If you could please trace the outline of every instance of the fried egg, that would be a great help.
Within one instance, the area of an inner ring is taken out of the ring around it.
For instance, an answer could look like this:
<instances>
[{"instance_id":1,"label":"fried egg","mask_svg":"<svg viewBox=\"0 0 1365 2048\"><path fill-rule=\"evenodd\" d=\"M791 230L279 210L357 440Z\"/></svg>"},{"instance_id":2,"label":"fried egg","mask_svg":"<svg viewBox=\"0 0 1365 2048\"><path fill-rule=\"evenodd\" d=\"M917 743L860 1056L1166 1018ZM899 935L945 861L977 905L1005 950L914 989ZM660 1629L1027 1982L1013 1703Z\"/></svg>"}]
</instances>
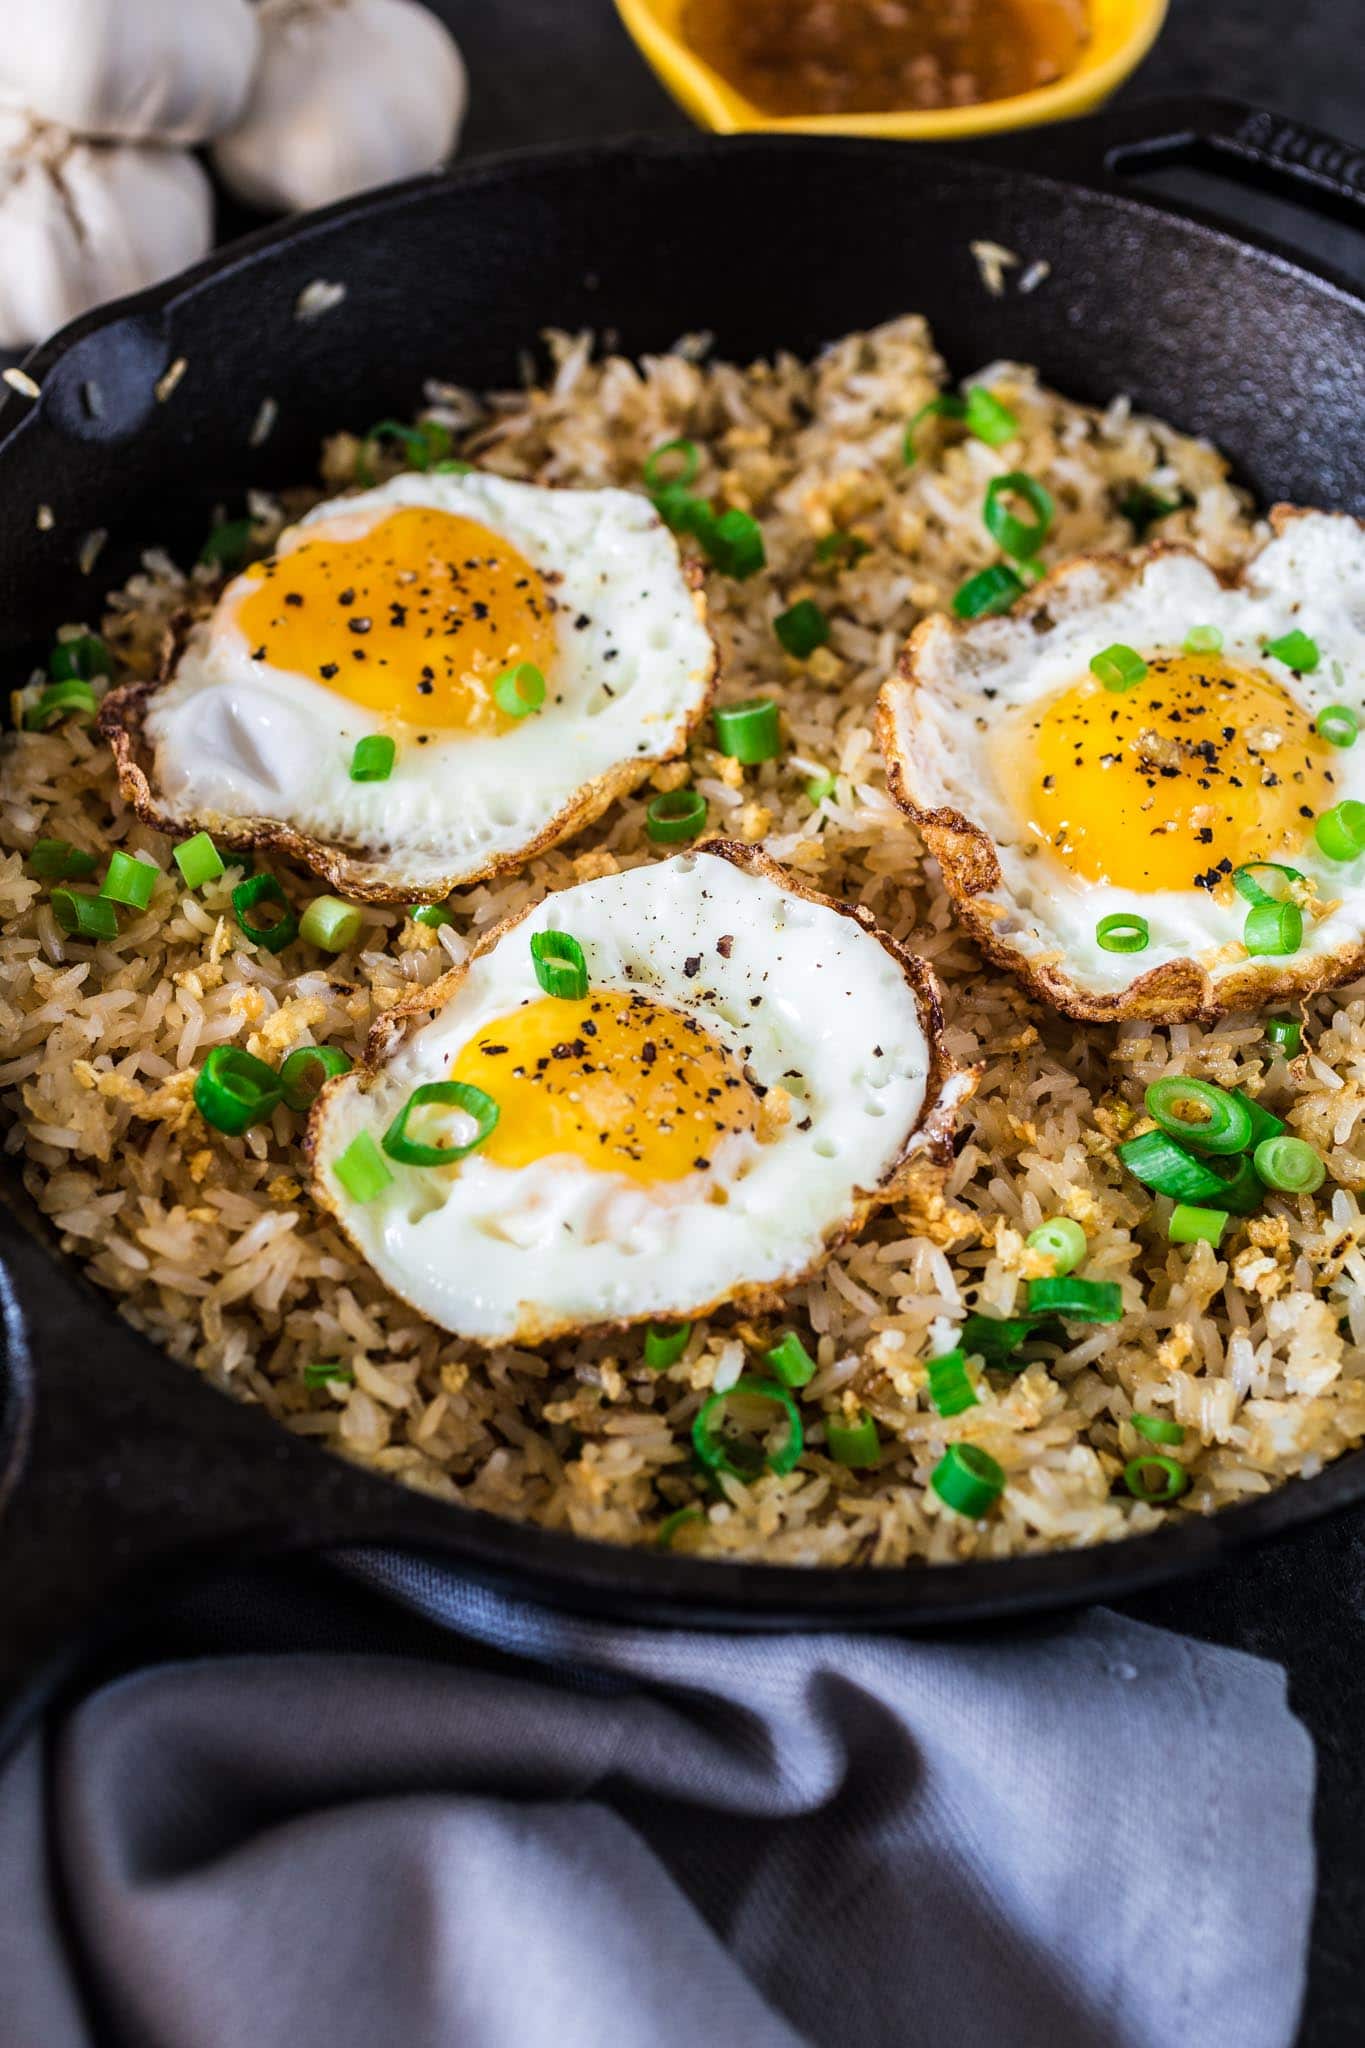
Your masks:
<instances>
[{"instance_id":1,"label":"fried egg","mask_svg":"<svg viewBox=\"0 0 1365 2048\"><path fill-rule=\"evenodd\" d=\"M971 1085L944 1057L937 989L930 972L858 912L806 892L756 849L719 842L561 892L490 933L467 962L376 1024L365 1067L328 1084L312 1111L308 1138L315 1194L393 1291L445 1329L482 1342L536 1342L596 1325L693 1317L728 1299L769 1306L880 1204L903 1193L915 1168L946 1156L955 1108ZM532 948L544 934L568 935L583 952L583 993L546 993ZM416 1090L453 1081L459 1093L448 1103L412 1103ZM420 1132L436 1163L410 1164L405 1141Z\"/></svg>"},{"instance_id":2,"label":"fried egg","mask_svg":"<svg viewBox=\"0 0 1365 2048\"><path fill-rule=\"evenodd\" d=\"M210 615L182 629L159 684L122 691L107 703L102 724L114 743L124 792L149 821L183 832L205 829L231 847L277 844L355 898L379 901L441 896L457 885L514 868L592 820L661 762L683 750L713 691L715 657L702 598L672 536L645 497L618 490L554 489L475 472L402 474L377 489L320 505L281 537L275 554L230 581ZM356 745L373 736L393 742L392 769L380 780L353 779ZM517 670L531 685L507 686Z\"/></svg>"},{"instance_id":3,"label":"fried egg","mask_svg":"<svg viewBox=\"0 0 1365 2048\"><path fill-rule=\"evenodd\" d=\"M1272 540L1232 579L1220 576L1188 549L1157 545L1130 557L1083 557L1053 572L1007 615L962 625L939 616L918 626L879 704L879 735L893 791L940 862L958 914L986 951L1064 1012L1088 1020L1133 1015L1177 1021L1343 984L1365 968L1365 856L1336 860L1318 846L1316 821L1342 803L1365 802L1365 740L1353 743L1365 698L1365 526L1344 515L1276 509ZM1290 902L1302 932L1290 951L1266 953L1249 918L1258 896Z\"/></svg>"}]
</instances>

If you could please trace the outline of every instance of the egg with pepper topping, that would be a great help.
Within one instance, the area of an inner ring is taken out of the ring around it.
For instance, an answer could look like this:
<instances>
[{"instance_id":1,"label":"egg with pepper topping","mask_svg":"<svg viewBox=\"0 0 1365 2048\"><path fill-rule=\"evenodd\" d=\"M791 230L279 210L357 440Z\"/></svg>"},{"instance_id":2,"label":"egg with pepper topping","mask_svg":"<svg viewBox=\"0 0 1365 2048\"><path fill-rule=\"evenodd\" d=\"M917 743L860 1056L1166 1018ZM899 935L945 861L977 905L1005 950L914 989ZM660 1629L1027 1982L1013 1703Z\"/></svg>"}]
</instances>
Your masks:
<instances>
[{"instance_id":1,"label":"egg with pepper topping","mask_svg":"<svg viewBox=\"0 0 1365 2048\"><path fill-rule=\"evenodd\" d=\"M684 746L710 700L716 663L702 596L671 535L646 498L626 491L554 489L471 472L404 474L376 489L318 506L281 537L275 553L229 582L209 617L181 624L158 683L127 688L106 701L101 725L114 743L124 792L146 819L182 833L205 829L227 846L279 845L351 897L379 901L442 896L455 886L514 868L589 822Z\"/></svg>"},{"instance_id":2,"label":"egg with pepper topping","mask_svg":"<svg viewBox=\"0 0 1365 2048\"><path fill-rule=\"evenodd\" d=\"M938 994L930 972L860 913L806 892L754 848L721 842L563 891L490 933L467 962L378 1021L363 1069L327 1084L312 1111L308 1137L315 1193L390 1287L439 1326L480 1342L534 1342L595 1325L692 1318L729 1299L768 1306L924 1166L946 1157L955 1109L971 1086L943 1054Z\"/></svg>"},{"instance_id":3,"label":"egg with pepper topping","mask_svg":"<svg viewBox=\"0 0 1365 2048\"><path fill-rule=\"evenodd\" d=\"M1175 1022L1343 984L1365 969L1365 742L1365 526L1349 516L1277 508L1271 540L1234 576L1220 576L1191 550L1157 544L1132 556L1083 557L1054 571L1006 616L961 624L937 617L918 627L879 703L879 734L892 789L939 860L958 915L987 952L1068 1015L1094 1020L1134 1015Z\"/></svg>"}]
</instances>

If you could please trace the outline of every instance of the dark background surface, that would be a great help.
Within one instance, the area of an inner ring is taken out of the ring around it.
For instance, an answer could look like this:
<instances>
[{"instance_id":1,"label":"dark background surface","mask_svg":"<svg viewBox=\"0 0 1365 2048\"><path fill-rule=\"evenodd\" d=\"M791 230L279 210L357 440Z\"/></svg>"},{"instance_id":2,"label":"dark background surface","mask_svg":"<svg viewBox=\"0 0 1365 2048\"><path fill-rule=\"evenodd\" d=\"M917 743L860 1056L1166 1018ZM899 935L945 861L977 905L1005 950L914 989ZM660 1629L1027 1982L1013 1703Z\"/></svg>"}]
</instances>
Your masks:
<instances>
[{"instance_id":1,"label":"dark background surface","mask_svg":"<svg viewBox=\"0 0 1365 2048\"><path fill-rule=\"evenodd\" d=\"M1289 1671L1292 1700L1315 1737L1319 1761L1318 1833L1321 1880L1302 2048L1358 2048L1365 2040L1365 1515L1353 1514L1198 1580L1127 1604L1135 1616L1274 1658ZM626 133L683 134L689 126L634 50L609 0L428 0L456 29L471 73L471 103L461 157L560 141L580 141ZM1199 91L1256 101L1357 142L1365 135L1365 0L1175 0L1163 39L1122 95L1126 101ZM429 1655L453 1654L425 1626L383 1610L373 1598L313 1566L298 1566L274 1574L286 1618L271 1636L269 1584L257 1587L261 1648L297 1646L296 1603L285 1598L293 1581L306 1585L319 1628L315 1647L366 1646ZM1295 211L1171 172L1155 182L1159 191L1199 199L1365 279L1365 245L1349 231L1309 222ZM186 1613L181 1648L209 1649L214 1631ZM1182 1843L1171 1843L1171 1910L1180 1911Z\"/></svg>"},{"instance_id":2,"label":"dark background surface","mask_svg":"<svg viewBox=\"0 0 1365 2048\"><path fill-rule=\"evenodd\" d=\"M1274 1658L1288 1667L1293 1703L1313 1731L1319 1756L1318 1832L1321 1880L1302 2048L1356 2048L1365 2040L1365 1516L1356 1513L1193 1583L1128 1604L1133 1615ZM543 142L582 140L629 132L684 133L690 122L662 90L620 26L611 0L431 0L460 38L471 75L471 101L461 155L481 154ZM1174 0L1163 38L1120 96L1126 100L1206 91L1262 103L1355 142L1365 140L1365 0ZM1215 206L1365 280L1365 248L1350 229L1326 229L1291 210L1174 172L1154 182L1157 190ZM1171 1844L1172 1908L1179 1911L1181 1844Z\"/></svg>"}]
</instances>

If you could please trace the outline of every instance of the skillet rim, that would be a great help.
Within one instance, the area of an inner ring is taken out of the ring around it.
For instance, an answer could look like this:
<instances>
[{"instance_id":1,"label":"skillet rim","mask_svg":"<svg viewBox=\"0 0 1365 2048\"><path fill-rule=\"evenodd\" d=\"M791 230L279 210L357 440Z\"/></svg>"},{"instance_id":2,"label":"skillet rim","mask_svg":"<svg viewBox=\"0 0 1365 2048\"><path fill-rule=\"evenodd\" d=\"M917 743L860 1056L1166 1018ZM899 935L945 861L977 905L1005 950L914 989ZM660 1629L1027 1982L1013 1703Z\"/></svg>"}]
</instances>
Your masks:
<instances>
[{"instance_id":1,"label":"skillet rim","mask_svg":"<svg viewBox=\"0 0 1365 2048\"><path fill-rule=\"evenodd\" d=\"M515 1584L541 1599L674 1623L703 1621L747 1629L848 1624L915 1627L987 1621L1131 1592L1199 1570L1253 1543L1312 1524L1365 1499L1365 1448L1342 1456L1310 1479L1291 1480L1251 1502L1141 1536L1082 1548L962 1562L949 1567L782 1566L623 1548L425 1498L376 1473L351 1471L367 1504L377 1488L392 1521L409 1521L410 1533L384 1538L446 1556L477 1577ZM87 336L129 319L164 319L180 304L240 279L260 259L373 223L434 195L458 197L509 181L543 182L568 168L607 170L613 164L778 154L883 160L906 145L870 138L699 134L520 148L360 195L303 218L264 226L169 281L85 315L26 357L23 366L41 382ZM1113 128L1104 117L993 145L916 147L916 159L928 170L1011 172L1042 198L1097 197L1133 216L1174 224L1296 274L1361 308L1365 292L1330 266L1300 257L1269 235L1229 225L1201 208L1175 205L1127 191L1107 163ZM40 1218L42 1258L51 1275L76 1279L99 1326L113 1325L166 1372L194 1376L124 1322L117 1308L52 1241L51 1227ZM9 391L0 407L0 455L41 413L41 405ZM1051 136L1065 137L1066 177L1035 167ZM17 1175L9 1168L0 1195L12 1213L27 1202ZM282 1430L260 1413L261 1448ZM1076 160L1090 138L1097 143L1091 171ZM206 1408L217 1389L194 1389ZM24 1487L20 1477L14 1506L22 1514ZM1160 122L1163 102L1156 102L1147 118ZM277 1547L316 1548L306 1538ZM331 1531L316 1542L336 1548Z\"/></svg>"}]
</instances>

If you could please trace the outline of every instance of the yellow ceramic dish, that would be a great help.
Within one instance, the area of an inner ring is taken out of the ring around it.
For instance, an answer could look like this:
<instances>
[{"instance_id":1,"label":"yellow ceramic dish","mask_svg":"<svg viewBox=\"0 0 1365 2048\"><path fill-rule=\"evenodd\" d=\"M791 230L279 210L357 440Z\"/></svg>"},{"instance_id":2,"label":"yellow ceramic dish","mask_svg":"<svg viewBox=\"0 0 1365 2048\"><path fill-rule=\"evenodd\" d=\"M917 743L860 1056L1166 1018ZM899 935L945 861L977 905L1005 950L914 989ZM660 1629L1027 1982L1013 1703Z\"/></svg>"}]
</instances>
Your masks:
<instances>
[{"instance_id":1,"label":"yellow ceramic dish","mask_svg":"<svg viewBox=\"0 0 1365 2048\"><path fill-rule=\"evenodd\" d=\"M684 0L615 0L619 13L633 39L671 94L700 124L724 134L747 130L793 131L923 140L962 138L1063 119L1088 112L1109 96L1137 66L1155 42L1165 19L1168 0L1089 0L1090 39L1078 63L1055 84L1014 96L967 106L923 111L779 117L764 115L691 50L677 31Z\"/></svg>"}]
</instances>

